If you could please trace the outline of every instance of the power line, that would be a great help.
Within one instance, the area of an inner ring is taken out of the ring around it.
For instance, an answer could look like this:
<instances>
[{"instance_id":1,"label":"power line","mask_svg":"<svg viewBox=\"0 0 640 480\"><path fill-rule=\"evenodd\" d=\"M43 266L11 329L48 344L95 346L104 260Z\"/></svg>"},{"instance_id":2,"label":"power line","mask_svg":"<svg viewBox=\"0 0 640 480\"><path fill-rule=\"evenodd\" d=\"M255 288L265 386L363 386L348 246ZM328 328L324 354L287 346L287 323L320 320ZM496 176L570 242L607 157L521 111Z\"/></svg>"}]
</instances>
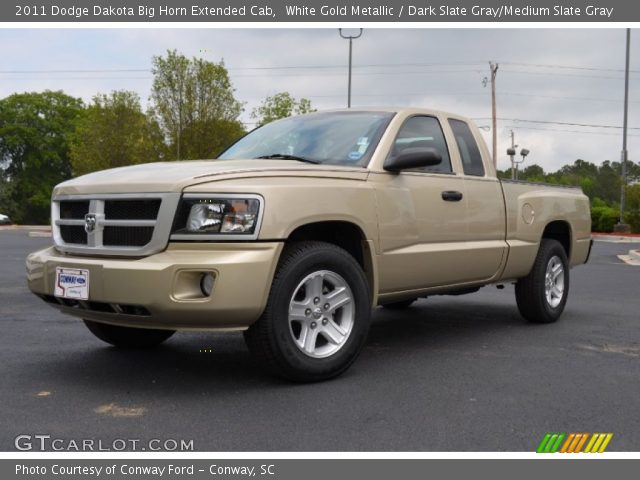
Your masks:
<instances>
[{"instance_id":1,"label":"power line","mask_svg":"<svg viewBox=\"0 0 640 480\"><path fill-rule=\"evenodd\" d=\"M509 125L501 128L510 129L518 129L542 131L551 132L568 133L583 134L583 135L588 134L600 135L613 136L619 137L618 133L603 132L589 131L590 132L585 131L575 130L557 129L549 128L531 127L515 125ZM628 136L640 137L640 134L629 134Z\"/></svg>"},{"instance_id":2,"label":"power line","mask_svg":"<svg viewBox=\"0 0 640 480\"><path fill-rule=\"evenodd\" d=\"M583 78L606 79L619 80L623 80L623 77L610 76L600 75L592 75L574 74L568 73L546 72L538 72L515 70L511 70L505 69L504 72L514 74L522 74L540 76L551 76L556 77L560 76L562 77Z\"/></svg>"},{"instance_id":3,"label":"power line","mask_svg":"<svg viewBox=\"0 0 640 480\"><path fill-rule=\"evenodd\" d=\"M484 69L466 69L421 71L409 70L381 71L354 71L354 75L360 76L365 75L369 76L374 75L390 76L403 75L434 75L468 73L483 73ZM320 76L325 77L343 76L343 72L332 72L328 71L320 73L305 72L275 73L231 74L232 78L250 78L273 77L307 77L311 76L316 77ZM589 75L549 72L536 72L504 69L502 73L521 75L543 76L579 78L587 78L613 80L622 80L622 77ZM51 71L47 72L43 71L0 71L0 75L13 75L20 74L24 75L48 73L49 74L72 73L116 73L149 72L149 70L145 70L131 69L132 70L92 71ZM56 77L53 79L101 79L102 77L90 76L92 77ZM27 77L10 77L10 79L32 79ZM111 78L127 78L125 77L108 77Z\"/></svg>"},{"instance_id":4,"label":"power line","mask_svg":"<svg viewBox=\"0 0 640 480\"><path fill-rule=\"evenodd\" d=\"M151 72L151 68L114 68L112 69L35 69L13 70L0 70L0 74L38 74L61 73L115 73L138 72ZM476 66L482 66L486 64L486 61L477 62L434 62L430 63L414 62L383 63L361 64L352 66L354 69L367 68L423 67ZM343 64L318 64L314 65L286 65L264 66L226 67L228 71L277 70L316 69L342 69L347 66ZM500 62L504 65L519 67L589 71L616 72L624 73L624 70L619 69L596 67L530 63L516 62ZM640 70L630 70L631 73L640 73Z\"/></svg>"},{"instance_id":5,"label":"power line","mask_svg":"<svg viewBox=\"0 0 640 480\"><path fill-rule=\"evenodd\" d=\"M115 68L113 69L46 69L24 70L0 70L0 74L28 74L32 73L36 74L57 73L106 73L129 72L151 72L151 68ZM326 65L297 65L263 66L231 67L226 67L228 71L239 70L279 70L302 69L342 69L348 66L345 64L330 64ZM443 62L439 63L388 63L366 64L354 65L353 68L398 67L398 66L409 67L463 66L470 66L483 65L479 62L466 63L464 62Z\"/></svg>"},{"instance_id":6,"label":"power line","mask_svg":"<svg viewBox=\"0 0 640 480\"><path fill-rule=\"evenodd\" d=\"M572 66L565 65L551 64L526 63L515 62L500 62L505 65L520 66L528 67L547 68L565 69L576 70L595 71L624 72L624 69L603 68L599 67ZM630 72L636 73L640 73L640 70L630 70Z\"/></svg>"},{"instance_id":7,"label":"power line","mask_svg":"<svg viewBox=\"0 0 640 480\"><path fill-rule=\"evenodd\" d=\"M291 73L273 74L274 73L243 74L233 74L232 78L249 78L272 77L307 77L311 76L316 77L320 76L327 77L343 76L344 72L334 72L312 73L295 72ZM413 74L420 75L433 75L457 73L481 72L481 69L460 69L456 70L420 71L400 71L358 72L359 75L409 75ZM55 77L52 79L99 79L102 77ZM12 73L5 71L0 71L0 74L17 74L17 71ZM94 73L92 72L74 72L77 73ZM10 79L18 79L15 76ZM122 78L120 77L108 77L111 78ZM55 73L63 73L61 72L52 72ZM150 79L151 77L145 77Z\"/></svg>"},{"instance_id":8,"label":"power line","mask_svg":"<svg viewBox=\"0 0 640 480\"><path fill-rule=\"evenodd\" d=\"M548 124L557 125L572 126L592 128L622 129L622 126L609 125L587 124L568 122L553 121L539 120L521 119L515 118L498 118L498 120L503 121L519 122L541 124ZM477 117L473 120L490 120L492 117ZM640 130L640 127L629 127L629 129Z\"/></svg>"}]
</instances>

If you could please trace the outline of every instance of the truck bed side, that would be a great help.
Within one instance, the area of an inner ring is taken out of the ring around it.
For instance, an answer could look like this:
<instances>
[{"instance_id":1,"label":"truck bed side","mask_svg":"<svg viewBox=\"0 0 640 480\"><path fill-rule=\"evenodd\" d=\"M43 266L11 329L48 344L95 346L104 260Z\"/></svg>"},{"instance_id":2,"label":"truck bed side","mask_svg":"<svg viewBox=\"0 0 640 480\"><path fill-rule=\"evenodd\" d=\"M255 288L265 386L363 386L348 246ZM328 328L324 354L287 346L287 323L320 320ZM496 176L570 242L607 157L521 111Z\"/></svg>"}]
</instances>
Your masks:
<instances>
[{"instance_id":1,"label":"truck bed side","mask_svg":"<svg viewBox=\"0 0 640 480\"><path fill-rule=\"evenodd\" d=\"M563 238L571 266L584 263L588 256L591 229L588 197L577 187L568 187L512 181L501 181L506 213L506 241L509 247L507 262L501 276L502 280L515 279L527 275L532 268L540 242L543 236L554 238Z\"/></svg>"}]
</instances>

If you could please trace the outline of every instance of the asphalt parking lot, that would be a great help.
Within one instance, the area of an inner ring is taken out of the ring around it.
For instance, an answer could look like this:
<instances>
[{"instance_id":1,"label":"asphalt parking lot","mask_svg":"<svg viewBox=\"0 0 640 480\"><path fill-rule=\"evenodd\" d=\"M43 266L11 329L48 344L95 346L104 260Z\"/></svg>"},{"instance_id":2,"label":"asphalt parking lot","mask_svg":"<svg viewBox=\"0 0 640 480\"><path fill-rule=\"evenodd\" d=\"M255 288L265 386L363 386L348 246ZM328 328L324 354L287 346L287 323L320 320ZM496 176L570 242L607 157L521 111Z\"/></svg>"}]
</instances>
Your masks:
<instances>
[{"instance_id":1,"label":"asphalt parking lot","mask_svg":"<svg viewBox=\"0 0 640 480\"><path fill-rule=\"evenodd\" d=\"M570 299L562 319L554 325L531 325L519 318L511 285L500 291L491 286L464 297L434 297L419 301L413 308L399 313L377 309L366 349L353 367L339 379L319 384L295 385L265 376L249 355L240 334L178 333L158 349L147 351L117 351L93 337L80 321L63 315L29 293L25 283L24 259L27 253L50 244L51 238L30 238L25 231L0 231L0 302L1 334L0 451L15 451L14 440L17 435L46 434L67 440L98 439L108 443L115 439L192 439L196 451L534 451L545 432L612 432L614 436L607 451L640 451L640 417L638 413L640 382L640 268L621 263L615 255L628 252L630 244L595 242L590 264L573 269Z\"/></svg>"}]
</instances>

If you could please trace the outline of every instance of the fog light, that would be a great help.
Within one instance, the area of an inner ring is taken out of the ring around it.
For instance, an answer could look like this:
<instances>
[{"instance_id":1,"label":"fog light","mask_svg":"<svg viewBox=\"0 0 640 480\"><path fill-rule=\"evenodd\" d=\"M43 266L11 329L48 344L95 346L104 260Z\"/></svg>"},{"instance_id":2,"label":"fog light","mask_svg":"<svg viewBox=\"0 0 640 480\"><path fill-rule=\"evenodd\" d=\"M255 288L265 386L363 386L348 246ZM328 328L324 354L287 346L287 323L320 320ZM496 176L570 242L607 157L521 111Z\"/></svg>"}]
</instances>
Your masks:
<instances>
[{"instance_id":1,"label":"fog light","mask_svg":"<svg viewBox=\"0 0 640 480\"><path fill-rule=\"evenodd\" d=\"M211 295L214 283L214 275L210 273L206 273L202 275L200 282L200 287L203 294L208 297Z\"/></svg>"}]
</instances>

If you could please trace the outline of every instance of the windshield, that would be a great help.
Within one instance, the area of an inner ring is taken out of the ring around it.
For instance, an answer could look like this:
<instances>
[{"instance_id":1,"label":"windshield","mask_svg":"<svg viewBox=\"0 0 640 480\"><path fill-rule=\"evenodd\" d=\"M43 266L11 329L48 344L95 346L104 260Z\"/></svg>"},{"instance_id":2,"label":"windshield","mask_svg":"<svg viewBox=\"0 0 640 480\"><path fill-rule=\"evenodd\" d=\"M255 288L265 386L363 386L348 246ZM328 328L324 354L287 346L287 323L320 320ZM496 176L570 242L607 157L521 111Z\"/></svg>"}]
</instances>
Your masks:
<instances>
[{"instance_id":1,"label":"windshield","mask_svg":"<svg viewBox=\"0 0 640 480\"><path fill-rule=\"evenodd\" d=\"M378 142L394 113L386 112L329 112L292 117L267 124L252 131L233 145L218 157L223 160L262 158L279 158L317 163L356 166L366 166Z\"/></svg>"}]
</instances>

